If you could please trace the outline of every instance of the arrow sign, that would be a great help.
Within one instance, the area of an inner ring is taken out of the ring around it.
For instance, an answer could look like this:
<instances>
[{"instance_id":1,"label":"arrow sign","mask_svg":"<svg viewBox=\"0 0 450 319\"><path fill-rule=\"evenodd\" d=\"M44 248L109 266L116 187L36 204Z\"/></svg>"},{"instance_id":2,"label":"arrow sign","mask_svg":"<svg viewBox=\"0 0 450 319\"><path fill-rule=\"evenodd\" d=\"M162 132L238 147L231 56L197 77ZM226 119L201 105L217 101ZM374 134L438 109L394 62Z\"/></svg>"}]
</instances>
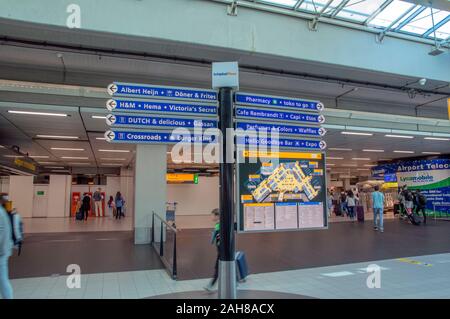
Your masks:
<instances>
[{"instance_id":1,"label":"arrow sign","mask_svg":"<svg viewBox=\"0 0 450 319\"><path fill-rule=\"evenodd\" d=\"M104 135L104 136L108 142L110 142L114 140L115 138L115 133L112 131L106 131Z\"/></svg>"},{"instance_id":2,"label":"arrow sign","mask_svg":"<svg viewBox=\"0 0 450 319\"><path fill-rule=\"evenodd\" d=\"M116 84L113 83L113 84L108 85L107 90L107 91L109 95L113 95L117 92L118 88Z\"/></svg>"},{"instance_id":3,"label":"arrow sign","mask_svg":"<svg viewBox=\"0 0 450 319\"><path fill-rule=\"evenodd\" d=\"M109 111L113 111L116 107L117 106L117 102L113 99L109 99L106 104L106 106Z\"/></svg>"},{"instance_id":4,"label":"arrow sign","mask_svg":"<svg viewBox=\"0 0 450 319\"><path fill-rule=\"evenodd\" d=\"M176 127L191 128L199 127L204 128L217 128L217 120L208 119L188 118L175 118L159 116L130 115L126 114L109 114L106 118L107 124L111 126L134 127L153 127L172 128Z\"/></svg>"},{"instance_id":5,"label":"arrow sign","mask_svg":"<svg viewBox=\"0 0 450 319\"><path fill-rule=\"evenodd\" d=\"M325 149L327 146L326 142L325 141L321 141L320 140L319 145L321 149Z\"/></svg>"},{"instance_id":6,"label":"arrow sign","mask_svg":"<svg viewBox=\"0 0 450 319\"><path fill-rule=\"evenodd\" d=\"M283 108L288 108L299 109L309 111L315 111L315 112L323 110L324 106L321 102L292 98L281 97L275 96L267 96L255 94L247 93L237 92L235 96L235 101L237 104L248 105Z\"/></svg>"},{"instance_id":7,"label":"arrow sign","mask_svg":"<svg viewBox=\"0 0 450 319\"><path fill-rule=\"evenodd\" d=\"M325 117L323 115L319 115L318 120L318 122L322 124L323 123L325 122Z\"/></svg>"},{"instance_id":8,"label":"arrow sign","mask_svg":"<svg viewBox=\"0 0 450 319\"><path fill-rule=\"evenodd\" d=\"M326 131L325 129L316 127L312 127L292 125L288 125L277 123L257 123L245 122L239 121L236 125L236 129L241 129L245 131L250 130L260 131L264 131L270 134L274 130L278 130L279 135L300 135L317 136L321 136L325 135Z\"/></svg>"},{"instance_id":9,"label":"arrow sign","mask_svg":"<svg viewBox=\"0 0 450 319\"><path fill-rule=\"evenodd\" d=\"M164 144L175 144L180 142L185 143L215 143L215 136L206 134L181 134L169 132L160 132L138 131L108 131L104 134L108 142L121 143L141 143Z\"/></svg>"},{"instance_id":10,"label":"arrow sign","mask_svg":"<svg viewBox=\"0 0 450 319\"><path fill-rule=\"evenodd\" d=\"M236 110L236 118L251 118L259 120L265 122L272 122L273 120L284 121L302 122L310 124L317 124L322 123L326 120L323 115L313 114L309 113L289 112L279 111L275 110L261 109L242 107L238 106Z\"/></svg>"},{"instance_id":11,"label":"arrow sign","mask_svg":"<svg viewBox=\"0 0 450 319\"><path fill-rule=\"evenodd\" d=\"M194 114L197 116L213 116L217 115L217 106L213 104L205 104L193 102L179 103L167 101L146 100L128 99L109 99L106 104L107 109L112 112L119 111L123 112L146 113L163 113Z\"/></svg>"},{"instance_id":12,"label":"arrow sign","mask_svg":"<svg viewBox=\"0 0 450 319\"><path fill-rule=\"evenodd\" d=\"M111 114L110 114L106 116L106 123L111 126L112 125L116 123L116 116Z\"/></svg>"},{"instance_id":13,"label":"arrow sign","mask_svg":"<svg viewBox=\"0 0 450 319\"><path fill-rule=\"evenodd\" d=\"M274 147L288 148L309 149L322 149L326 146L325 142L317 140L302 140L296 139L278 138L280 139L274 138L261 138L249 136L237 136L237 144L252 145Z\"/></svg>"},{"instance_id":14,"label":"arrow sign","mask_svg":"<svg viewBox=\"0 0 450 319\"><path fill-rule=\"evenodd\" d=\"M176 87L165 87L143 84L121 83L113 83L108 86L107 90L109 95L116 96L132 96L144 98L158 98L177 99L186 100L203 101L216 102L218 97L216 91L192 88Z\"/></svg>"}]
</instances>

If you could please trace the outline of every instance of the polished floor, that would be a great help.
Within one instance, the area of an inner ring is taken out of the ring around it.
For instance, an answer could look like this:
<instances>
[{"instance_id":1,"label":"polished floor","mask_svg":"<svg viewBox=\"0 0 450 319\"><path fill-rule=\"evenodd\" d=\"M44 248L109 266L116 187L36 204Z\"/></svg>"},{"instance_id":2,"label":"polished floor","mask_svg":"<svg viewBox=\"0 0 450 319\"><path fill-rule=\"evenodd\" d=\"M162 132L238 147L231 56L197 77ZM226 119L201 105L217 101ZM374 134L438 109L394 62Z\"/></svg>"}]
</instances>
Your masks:
<instances>
[{"instance_id":1,"label":"polished floor","mask_svg":"<svg viewBox=\"0 0 450 319\"><path fill-rule=\"evenodd\" d=\"M16 251L10 259L10 273L12 278L55 276L66 274L67 265L76 264L80 266L82 273L88 274L95 273L159 269L163 268L160 258L149 245L134 245L133 231L122 232L112 231L108 232L84 232L74 233L26 234L21 254L19 257Z\"/></svg>"},{"instance_id":2,"label":"polished floor","mask_svg":"<svg viewBox=\"0 0 450 319\"><path fill-rule=\"evenodd\" d=\"M407 257L323 267L318 267L277 272L251 274L245 283L239 283L238 288L244 295L249 292L266 292L265 297L270 298L284 297L295 298L323 298L346 299L383 298L405 299L450 298L450 253ZM172 281L164 270L144 270L138 271L85 274L81 275L81 287L69 289L67 285L67 275L18 279L11 280L16 298L30 298L37 299L44 298L67 299L114 299L147 298L151 297L164 298L170 297L175 298L182 296L186 298L214 298L217 294L203 291L203 287L208 283L208 279L198 279L182 281ZM379 288L371 288L367 285L368 279L373 273L368 271L368 266L376 264L379 268Z\"/></svg>"},{"instance_id":3,"label":"polished floor","mask_svg":"<svg viewBox=\"0 0 450 319\"><path fill-rule=\"evenodd\" d=\"M89 217L87 221L76 221L73 217L33 218L23 218L24 227L24 231L26 234L45 233L57 233L80 232L118 231L131 231L133 226L133 216L128 216L128 217L118 220L111 217L103 217L99 218L93 217Z\"/></svg>"},{"instance_id":4,"label":"polished floor","mask_svg":"<svg viewBox=\"0 0 450 319\"><path fill-rule=\"evenodd\" d=\"M414 226L405 221L396 219L385 221L385 233L374 232L372 221L341 223L330 223L329 228L322 230L299 232L283 232L238 234L236 238L237 249L246 252L249 269L252 274L305 268L318 267L385 259L450 252L450 222L429 220L426 226ZM207 277L211 275L216 256L216 249L210 243L211 231L206 229L180 230L177 237L178 277L183 280Z\"/></svg>"}]
</instances>

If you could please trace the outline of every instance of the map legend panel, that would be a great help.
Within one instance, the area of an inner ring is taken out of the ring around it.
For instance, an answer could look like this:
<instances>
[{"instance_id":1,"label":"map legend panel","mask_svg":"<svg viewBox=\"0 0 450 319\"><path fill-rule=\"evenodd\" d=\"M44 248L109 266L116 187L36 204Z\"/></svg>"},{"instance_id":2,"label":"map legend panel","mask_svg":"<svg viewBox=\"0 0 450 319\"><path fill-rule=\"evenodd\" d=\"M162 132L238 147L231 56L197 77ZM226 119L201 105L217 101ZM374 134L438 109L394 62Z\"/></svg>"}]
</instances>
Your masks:
<instances>
[{"instance_id":1,"label":"map legend panel","mask_svg":"<svg viewBox=\"0 0 450 319\"><path fill-rule=\"evenodd\" d=\"M241 152L242 156L237 166L238 174L238 231L268 231L299 230L311 228L323 228L327 226L325 201L326 191L324 171L324 154L320 153L299 152L253 153L246 151Z\"/></svg>"}]
</instances>

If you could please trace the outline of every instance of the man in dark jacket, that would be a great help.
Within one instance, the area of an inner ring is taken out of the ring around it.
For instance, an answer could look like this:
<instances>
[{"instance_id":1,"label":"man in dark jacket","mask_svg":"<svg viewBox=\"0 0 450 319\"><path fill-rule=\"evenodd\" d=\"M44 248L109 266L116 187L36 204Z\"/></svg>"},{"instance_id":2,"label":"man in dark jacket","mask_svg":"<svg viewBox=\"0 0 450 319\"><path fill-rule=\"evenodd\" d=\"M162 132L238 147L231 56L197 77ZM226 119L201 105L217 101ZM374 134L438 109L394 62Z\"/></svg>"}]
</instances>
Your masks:
<instances>
[{"instance_id":1,"label":"man in dark jacket","mask_svg":"<svg viewBox=\"0 0 450 319\"><path fill-rule=\"evenodd\" d=\"M422 212L423 218L423 223L426 224L426 212L425 212L427 200L425 196L421 193L419 189L418 188L415 194L415 200L416 214L419 215L419 212Z\"/></svg>"},{"instance_id":2,"label":"man in dark jacket","mask_svg":"<svg viewBox=\"0 0 450 319\"><path fill-rule=\"evenodd\" d=\"M90 209L91 208L90 197L88 194L85 194L83 198L82 210L83 212L84 219L87 221Z\"/></svg>"}]
</instances>

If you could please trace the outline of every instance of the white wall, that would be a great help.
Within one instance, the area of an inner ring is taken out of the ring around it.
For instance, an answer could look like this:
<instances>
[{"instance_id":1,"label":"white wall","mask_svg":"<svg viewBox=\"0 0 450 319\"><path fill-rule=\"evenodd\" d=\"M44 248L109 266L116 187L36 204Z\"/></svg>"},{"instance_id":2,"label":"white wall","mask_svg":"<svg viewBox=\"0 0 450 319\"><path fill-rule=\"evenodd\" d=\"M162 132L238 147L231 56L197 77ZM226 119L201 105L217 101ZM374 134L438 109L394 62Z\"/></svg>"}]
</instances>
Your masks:
<instances>
[{"instance_id":1,"label":"white wall","mask_svg":"<svg viewBox=\"0 0 450 319\"><path fill-rule=\"evenodd\" d=\"M120 174L120 185L119 189L126 202L126 212L129 216L134 214L135 198L135 190L134 169L128 169L122 168ZM113 195L115 196L116 191Z\"/></svg>"},{"instance_id":2,"label":"white wall","mask_svg":"<svg viewBox=\"0 0 450 319\"><path fill-rule=\"evenodd\" d=\"M9 193L9 187L10 181L9 176L5 176L0 178L0 193Z\"/></svg>"},{"instance_id":3,"label":"white wall","mask_svg":"<svg viewBox=\"0 0 450 319\"><path fill-rule=\"evenodd\" d=\"M71 182L72 178L70 175L50 175L49 191L48 210L47 217L65 217L70 215L71 186Z\"/></svg>"},{"instance_id":4,"label":"white wall","mask_svg":"<svg viewBox=\"0 0 450 319\"><path fill-rule=\"evenodd\" d=\"M9 195L10 199L13 203L13 207L17 209L18 213L23 217L32 217L33 201L34 193L33 176L10 176L10 180Z\"/></svg>"},{"instance_id":5,"label":"white wall","mask_svg":"<svg viewBox=\"0 0 450 319\"><path fill-rule=\"evenodd\" d=\"M179 215L209 215L213 209L219 207L219 179L217 176L211 177L206 177L200 176L198 184L167 184L167 202L178 202L176 214Z\"/></svg>"},{"instance_id":6,"label":"white wall","mask_svg":"<svg viewBox=\"0 0 450 319\"><path fill-rule=\"evenodd\" d=\"M113 177L107 176L106 189L106 201L108 201L110 196L114 196L112 197L115 198L116 192L121 190L120 183L120 177Z\"/></svg>"}]
</instances>

